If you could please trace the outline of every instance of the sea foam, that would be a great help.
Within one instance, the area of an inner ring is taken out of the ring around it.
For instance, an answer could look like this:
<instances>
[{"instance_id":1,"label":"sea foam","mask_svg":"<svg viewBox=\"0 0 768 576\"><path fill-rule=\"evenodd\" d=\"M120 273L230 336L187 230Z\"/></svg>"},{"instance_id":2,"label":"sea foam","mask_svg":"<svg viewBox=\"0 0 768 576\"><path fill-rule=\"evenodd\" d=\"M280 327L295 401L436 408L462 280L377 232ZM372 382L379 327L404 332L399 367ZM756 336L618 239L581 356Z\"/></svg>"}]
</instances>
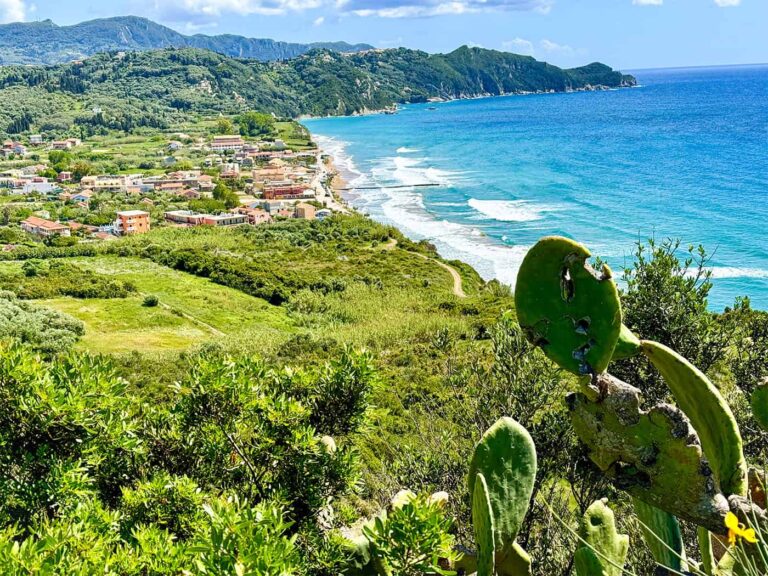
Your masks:
<instances>
[{"instance_id":1,"label":"sea foam","mask_svg":"<svg viewBox=\"0 0 768 576\"><path fill-rule=\"evenodd\" d=\"M499 200L483 200L472 198L468 201L468 205L485 216L499 221L508 222L529 222L544 219L544 212L551 212L557 210L557 208L543 205L537 205L525 200L513 200L509 201Z\"/></svg>"}]
</instances>

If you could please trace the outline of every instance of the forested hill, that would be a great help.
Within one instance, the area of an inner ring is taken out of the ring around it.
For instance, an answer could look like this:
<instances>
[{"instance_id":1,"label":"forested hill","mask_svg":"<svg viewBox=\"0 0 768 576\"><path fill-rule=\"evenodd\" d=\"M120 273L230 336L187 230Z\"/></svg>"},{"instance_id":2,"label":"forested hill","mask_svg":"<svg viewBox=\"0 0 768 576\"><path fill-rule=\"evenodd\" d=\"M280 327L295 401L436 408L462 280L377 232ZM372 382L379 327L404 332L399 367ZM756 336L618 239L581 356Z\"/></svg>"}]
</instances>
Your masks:
<instances>
[{"instance_id":1,"label":"forested hill","mask_svg":"<svg viewBox=\"0 0 768 576\"><path fill-rule=\"evenodd\" d=\"M50 20L35 22L0 25L0 64L59 64L82 59L104 51L143 51L174 47L192 47L206 49L230 56L268 61L294 58L313 49L324 48L337 51L357 51L372 48L364 44L353 45L343 42L334 42L305 44L281 42L269 39L259 39L227 34L215 36L198 35L188 36L144 18L127 16L93 20L70 26L58 26Z\"/></svg>"},{"instance_id":2,"label":"forested hill","mask_svg":"<svg viewBox=\"0 0 768 576\"><path fill-rule=\"evenodd\" d=\"M284 116L352 114L382 108L401 102L422 102L432 98L452 98L535 92L554 92L635 85L635 79L598 63L567 71L527 56L464 47L448 54L431 54L407 49L373 50L348 55L320 49L288 61L264 63L254 60L236 59L200 49L168 49L151 52L102 53L82 62L50 67L0 66L0 129L12 134L33 130L55 134L75 127L90 129L102 127L130 130L137 126L163 127L187 113L236 113L252 108Z\"/></svg>"}]
</instances>

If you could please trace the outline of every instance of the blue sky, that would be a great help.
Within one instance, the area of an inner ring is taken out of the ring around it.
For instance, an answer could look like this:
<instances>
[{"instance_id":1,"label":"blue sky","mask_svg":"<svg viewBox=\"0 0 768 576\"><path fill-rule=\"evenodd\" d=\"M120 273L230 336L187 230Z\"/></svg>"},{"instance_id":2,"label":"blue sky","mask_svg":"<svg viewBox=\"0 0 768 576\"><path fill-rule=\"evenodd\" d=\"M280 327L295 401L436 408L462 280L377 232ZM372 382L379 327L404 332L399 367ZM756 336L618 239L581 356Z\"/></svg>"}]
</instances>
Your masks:
<instances>
[{"instance_id":1,"label":"blue sky","mask_svg":"<svg viewBox=\"0 0 768 576\"><path fill-rule=\"evenodd\" d=\"M93 18L131 14L146 16L183 32L212 34L229 33L299 42L334 40L369 43L379 47L407 46L433 52L449 51L463 44L529 54L562 66L573 66L599 60L625 70L644 68L768 62L768 0L109 0L0 0L0 21L53 19L57 24L70 24Z\"/></svg>"}]
</instances>

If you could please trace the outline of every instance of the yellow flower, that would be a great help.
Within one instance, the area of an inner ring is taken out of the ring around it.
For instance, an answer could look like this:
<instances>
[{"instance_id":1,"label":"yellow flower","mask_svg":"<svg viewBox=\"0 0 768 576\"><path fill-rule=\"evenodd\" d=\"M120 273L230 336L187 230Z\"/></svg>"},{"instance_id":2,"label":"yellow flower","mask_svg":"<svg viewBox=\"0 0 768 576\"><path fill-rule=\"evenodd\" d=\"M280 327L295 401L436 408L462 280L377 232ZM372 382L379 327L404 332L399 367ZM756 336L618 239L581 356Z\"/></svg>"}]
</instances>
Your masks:
<instances>
[{"instance_id":1,"label":"yellow flower","mask_svg":"<svg viewBox=\"0 0 768 576\"><path fill-rule=\"evenodd\" d=\"M725 525L728 529L728 537L729 545L735 545L738 536L749 542L753 544L757 542L756 534L754 528L746 528L744 524L740 524L736 515L731 512L728 512L725 519Z\"/></svg>"}]
</instances>

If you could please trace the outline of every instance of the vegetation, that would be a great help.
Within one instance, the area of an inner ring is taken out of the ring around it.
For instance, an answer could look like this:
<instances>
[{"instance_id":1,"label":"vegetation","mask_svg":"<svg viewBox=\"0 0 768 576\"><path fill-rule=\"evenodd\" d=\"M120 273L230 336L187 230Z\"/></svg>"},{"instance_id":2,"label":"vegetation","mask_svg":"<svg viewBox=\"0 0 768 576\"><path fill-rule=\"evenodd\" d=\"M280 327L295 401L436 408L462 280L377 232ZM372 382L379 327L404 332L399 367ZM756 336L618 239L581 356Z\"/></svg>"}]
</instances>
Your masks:
<instances>
[{"instance_id":1,"label":"vegetation","mask_svg":"<svg viewBox=\"0 0 768 576\"><path fill-rule=\"evenodd\" d=\"M51 67L7 66L0 69L0 95L7 104L0 112L0 130L12 135L34 131L50 134L86 136L114 129L132 133L148 128L164 129L193 114L241 114L253 109L287 118L303 114L340 115L386 108L397 102L423 102L430 98L460 98L483 95L579 90L598 86L615 87L634 84L634 79L599 63L567 71L529 57L464 46L448 54L433 54L403 49L344 54L328 51L313 51L286 62L272 63L235 59L196 48L166 49L152 52L102 53L83 61Z\"/></svg>"},{"instance_id":2,"label":"vegetation","mask_svg":"<svg viewBox=\"0 0 768 576\"><path fill-rule=\"evenodd\" d=\"M67 311L85 321L79 348L110 353L112 358L97 360L73 351L40 361L26 348L4 348L4 356L35 367L16 403L27 407L32 397L47 398L35 382L57 377L91 386L77 371L101 373L99 389L121 400L92 397L91 388L67 389L66 397L94 404L88 415L111 413L109 421L61 423L66 430L88 429L75 453L27 442L18 448L60 455L40 471L35 499L5 490L16 504L0 504L16 520L8 534L25 553L0 552L14 566L47 564L61 570L103 571L108 561L125 573L177 574L181 565L224 575L240 562L244 570L279 569L306 575L382 573L382 565L399 574L435 574L471 568L484 556L481 534L492 534L496 569L530 563L534 574L568 574L595 560L579 537L598 550L622 551L622 545L585 530L584 518L600 518L610 534L609 513L593 504L606 497L615 516L615 533L630 535L625 568L639 574L652 573L660 546L642 546L643 531L632 512L642 507L607 481L579 442L563 397L583 390L576 379L527 342L509 292L461 267L465 299L452 294L452 280L429 245L412 243L395 230L359 216L337 216L322 222L285 221L257 228L213 229L157 229L141 237L66 247L32 245L4 255L3 274L27 282L49 282L58 267L136 288L124 298L77 298L56 296L34 303ZM657 314L644 312L652 301L665 311L680 309L688 335L720 342L708 375L732 409L749 463L760 462L766 443L748 402L766 371L761 345L765 318L744 300L722 315L707 311L706 290L683 289L691 275L672 243L665 248L643 247L628 273L638 278L623 294L625 320L645 318L648 326L662 326ZM521 451L490 458L502 471L473 466L472 454L504 416L514 418L515 437L529 437L536 463L522 482ZM690 560L699 560L688 521L659 517L654 526L675 526ZM480 470L489 502L505 502L505 506L474 507L478 483L467 486L470 470ZM726 451L710 460L720 479L738 458ZM41 413L82 413L78 408L40 408ZM610 365L634 371L632 358ZM505 486L523 486L527 489L514 498ZM483 518L492 519L495 530L482 532ZM146 296L157 296L158 306L143 307ZM677 488L670 493L683 505L688 501ZM85 551L77 537L97 543ZM36 462L13 452L13 462ZM40 267L50 275L25 276ZM394 498L405 487L419 492ZM120 393L103 379L119 381ZM118 479L110 470L126 471Z\"/></svg>"},{"instance_id":3,"label":"vegetation","mask_svg":"<svg viewBox=\"0 0 768 576\"><path fill-rule=\"evenodd\" d=\"M326 42L307 44L288 43L265 39L256 39L233 35L207 36L203 35L185 36L171 29L144 18L130 16L93 20L70 26L58 26L49 20L36 22L7 24L0 26L0 64L59 64L82 59L104 51L135 51L152 50L169 47L191 47L209 50L234 57L251 58L262 61L283 60L296 57L313 49L326 49L342 52L351 52L373 48L364 44L351 45L344 42Z\"/></svg>"}]
</instances>

